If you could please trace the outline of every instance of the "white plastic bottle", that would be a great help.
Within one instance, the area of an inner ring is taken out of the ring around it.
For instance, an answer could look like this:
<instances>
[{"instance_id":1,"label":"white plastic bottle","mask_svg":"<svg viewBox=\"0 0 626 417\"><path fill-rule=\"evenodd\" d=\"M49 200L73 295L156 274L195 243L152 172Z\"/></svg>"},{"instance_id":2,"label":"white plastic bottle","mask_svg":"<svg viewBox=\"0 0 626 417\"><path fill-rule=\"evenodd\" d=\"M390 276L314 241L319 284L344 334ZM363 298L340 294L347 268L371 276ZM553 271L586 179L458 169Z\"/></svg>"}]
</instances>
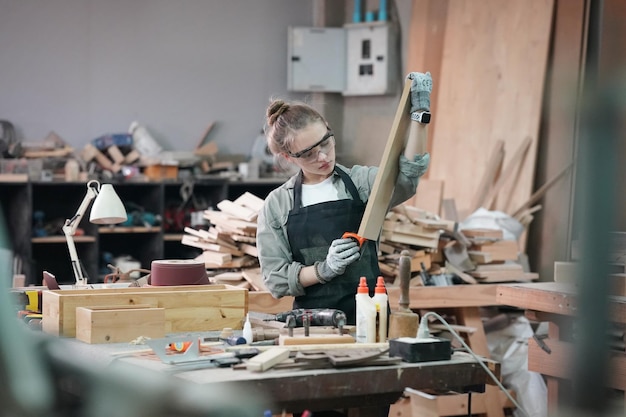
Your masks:
<instances>
[{"instance_id":1,"label":"white plastic bottle","mask_svg":"<svg viewBox=\"0 0 626 417\"><path fill-rule=\"evenodd\" d=\"M246 339L246 343L249 344L253 342L253 334L251 324L249 320L249 312L246 316L246 318L245 322L243 326L243 330L242 334L245 339Z\"/></svg>"},{"instance_id":2,"label":"white plastic bottle","mask_svg":"<svg viewBox=\"0 0 626 417\"><path fill-rule=\"evenodd\" d=\"M129 132L133 138L133 144L135 148L139 151L139 153L145 156L155 156L161 152L162 148L145 127L141 125L136 121L133 121L129 128Z\"/></svg>"},{"instance_id":3,"label":"white plastic bottle","mask_svg":"<svg viewBox=\"0 0 626 417\"><path fill-rule=\"evenodd\" d=\"M372 298L376 308L376 313L378 318L377 323L377 333L376 342L386 342L387 338L388 324L388 296L386 290L384 279L381 275L377 279L374 296Z\"/></svg>"},{"instance_id":4,"label":"white plastic bottle","mask_svg":"<svg viewBox=\"0 0 626 417\"><path fill-rule=\"evenodd\" d=\"M375 324L376 315L375 306L372 299L369 294L366 277L361 277L357 292L355 296L356 302L356 343L362 343L375 342L376 336L376 322Z\"/></svg>"}]
</instances>

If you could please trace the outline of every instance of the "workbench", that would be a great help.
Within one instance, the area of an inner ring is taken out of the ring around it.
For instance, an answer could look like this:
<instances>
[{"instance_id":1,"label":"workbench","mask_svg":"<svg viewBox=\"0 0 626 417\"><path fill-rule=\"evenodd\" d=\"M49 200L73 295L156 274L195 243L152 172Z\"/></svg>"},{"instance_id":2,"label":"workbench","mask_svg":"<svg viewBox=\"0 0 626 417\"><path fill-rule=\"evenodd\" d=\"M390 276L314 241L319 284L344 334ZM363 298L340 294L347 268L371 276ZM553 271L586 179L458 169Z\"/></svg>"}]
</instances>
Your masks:
<instances>
[{"instance_id":1,"label":"workbench","mask_svg":"<svg viewBox=\"0 0 626 417\"><path fill-rule=\"evenodd\" d=\"M525 310L526 315L530 320L548 323L548 334L546 339L534 338L529 339L528 364L529 370L541 373L545 376L548 390L548 405L551 412L556 412L559 404L559 385L563 382L569 380L574 356L574 343L572 339L574 319L577 314L577 292L575 286L568 283L542 282L535 283L503 285L498 287L497 294L497 301L502 304L520 308ZM626 392L626 354L622 351L612 351L610 357L610 368L612 372L605 386ZM626 297L618 296L608 296L610 318L611 322L621 325L626 324Z\"/></svg>"},{"instance_id":2,"label":"workbench","mask_svg":"<svg viewBox=\"0 0 626 417\"><path fill-rule=\"evenodd\" d=\"M454 316L457 324L469 330L464 335L465 341L474 352L482 357L489 358L490 354L486 336L483 325L480 308L485 307L496 306L500 304L496 297L499 284L470 284L466 285L436 286L409 286L409 309L419 312L433 311ZM483 395L486 409L480 416L491 417L504 417L504 405L501 400L500 389L496 386L489 385ZM391 311L395 311L399 308L400 288L390 285L387 289Z\"/></svg>"},{"instance_id":3,"label":"workbench","mask_svg":"<svg viewBox=\"0 0 626 417\"><path fill-rule=\"evenodd\" d=\"M62 340L75 357L91 362L95 360L102 366L113 361L123 361L124 365L159 371L204 386L209 390L214 387L230 384L236 389L245 392L257 392L271 400L274 413L323 410L339 408L344 409L354 409L350 415L364 417L368 415L363 408L394 403L402 394L406 387L425 389L463 390L469 388L475 391L493 382L481 366L471 355L461 352L453 353L451 360L415 363L399 362L391 365L377 366L358 366L346 368L304 369L273 369L263 372L254 372L244 369L219 368L204 360L194 369L187 364L172 365L164 363L155 357L149 358L132 354L132 350L145 350L146 346L123 344L105 344L91 345L72 339ZM500 365L485 358L484 362L496 376L500 378ZM124 352L124 357L118 356L119 352Z\"/></svg>"}]
</instances>

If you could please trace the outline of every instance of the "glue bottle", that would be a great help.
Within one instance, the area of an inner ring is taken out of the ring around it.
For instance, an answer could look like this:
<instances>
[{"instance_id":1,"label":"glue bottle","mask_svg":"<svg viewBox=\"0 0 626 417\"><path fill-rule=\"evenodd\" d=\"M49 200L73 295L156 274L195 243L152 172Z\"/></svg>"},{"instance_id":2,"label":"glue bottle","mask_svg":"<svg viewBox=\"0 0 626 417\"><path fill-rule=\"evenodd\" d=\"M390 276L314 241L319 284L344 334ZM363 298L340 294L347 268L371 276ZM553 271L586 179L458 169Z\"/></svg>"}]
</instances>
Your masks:
<instances>
[{"instance_id":1,"label":"glue bottle","mask_svg":"<svg viewBox=\"0 0 626 417\"><path fill-rule=\"evenodd\" d=\"M357 292L355 296L356 302L356 343L362 343L375 342L376 338L376 312L374 303L369 294L366 277L361 277Z\"/></svg>"},{"instance_id":2,"label":"glue bottle","mask_svg":"<svg viewBox=\"0 0 626 417\"><path fill-rule=\"evenodd\" d=\"M385 282L383 276L378 276L375 289L375 293L372 299L376 307L377 321L377 333L376 342L386 342L387 338L388 322L388 296L386 292Z\"/></svg>"},{"instance_id":3,"label":"glue bottle","mask_svg":"<svg viewBox=\"0 0 626 417\"><path fill-rule=\"evenodd\" d=\"M246 316L246 318L245 322L243 326L243 330L242 335L245 339L248 345L249 344L253 342L253 334L251 324L249 320L249 312Z\"/></svg>"}]
</instances>

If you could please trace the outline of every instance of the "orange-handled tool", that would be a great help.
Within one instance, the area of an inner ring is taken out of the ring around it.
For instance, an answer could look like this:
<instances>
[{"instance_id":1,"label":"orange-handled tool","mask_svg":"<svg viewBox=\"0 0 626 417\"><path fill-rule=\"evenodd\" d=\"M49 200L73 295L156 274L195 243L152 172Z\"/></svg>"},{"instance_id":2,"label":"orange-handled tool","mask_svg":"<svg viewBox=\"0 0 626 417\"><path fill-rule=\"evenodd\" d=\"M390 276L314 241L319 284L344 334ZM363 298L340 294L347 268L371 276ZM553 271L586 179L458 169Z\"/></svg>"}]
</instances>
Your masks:
<instances>
[{"instance_id":1,"label":"orange-handled tool","mask_svg":"<svg viewBox=\"0 0 626 417\"><path fill-rule=\"evenodd\" d=\"M364 237L362 237L355 233L351 232L345 232L342 236L342 238L351 238L355 240L356 240L360 247L364 246L362 245L368 240Z\"/></svg>"}]
</instances>

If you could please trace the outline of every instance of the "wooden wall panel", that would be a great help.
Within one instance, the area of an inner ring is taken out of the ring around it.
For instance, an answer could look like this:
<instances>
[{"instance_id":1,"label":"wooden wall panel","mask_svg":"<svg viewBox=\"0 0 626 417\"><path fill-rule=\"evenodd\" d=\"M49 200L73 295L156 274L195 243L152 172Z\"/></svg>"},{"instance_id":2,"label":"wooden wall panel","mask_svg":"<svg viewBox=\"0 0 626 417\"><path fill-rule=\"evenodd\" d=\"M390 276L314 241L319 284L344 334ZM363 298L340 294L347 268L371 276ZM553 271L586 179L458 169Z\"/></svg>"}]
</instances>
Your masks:
<instances>
[{"instance_id":1,"label":"wooden wall panel","mask_svg":"<svg viewBox=\"0 0 626 417\"><path fill-rule=\"evenodd\" d=\"M430 72L433 79L433 91L431 95L431 110L436 108L441 77L441 67L444 45L444 39L446 27L448 0L413 0L409 33L405 74L412 72ZM432 122L429 127L427 149L432 151L432 141L436 124ZM428 178L429 174L427 170L424 177Z\"/></svg>"},{"instance_id":2,"label":"wooden wall panel","mask_svg":"<svg viewBox=\"0 0 626 417\"><path fill-rule=\"evenodd\" d=\"M487 164L490 150L499 139L505 142L505 168L507 161L528 135L532 138L532 144L524 163L511 203L514 207L522 204L532 193L541 106L552 19L553 0L484 0L480 1L456 0L447 4L447 14L443 53L436 106L433 110L435 127L432 142L432 161L428 178L445 180L444 198L454 198L462 218L470 204Z\"/></svg>"},{"instance_id":3,"label":"wooden wall panel","mask_svg":"<svg viewBox=\"0 0 626 417\"><path fill-rule=\"evenodd\" d=\"M556 0L554 27L552 39L552 51L549 62L544 108L545 115L541 136L537 166L537 182L539 186L552 178L568 165L574 161L575 145L577 133L576 120L576 107L582 80L586 39L587 0ZM543 208L537 215L531 226L528 243L528 254L534 270L538 272L542 281L553 281L554 261L569 261L570 226L572 219L571 203L573 190L573 174L576 170L572 169L550 189L541 202Z\"/></svg>"}]
</instances>

